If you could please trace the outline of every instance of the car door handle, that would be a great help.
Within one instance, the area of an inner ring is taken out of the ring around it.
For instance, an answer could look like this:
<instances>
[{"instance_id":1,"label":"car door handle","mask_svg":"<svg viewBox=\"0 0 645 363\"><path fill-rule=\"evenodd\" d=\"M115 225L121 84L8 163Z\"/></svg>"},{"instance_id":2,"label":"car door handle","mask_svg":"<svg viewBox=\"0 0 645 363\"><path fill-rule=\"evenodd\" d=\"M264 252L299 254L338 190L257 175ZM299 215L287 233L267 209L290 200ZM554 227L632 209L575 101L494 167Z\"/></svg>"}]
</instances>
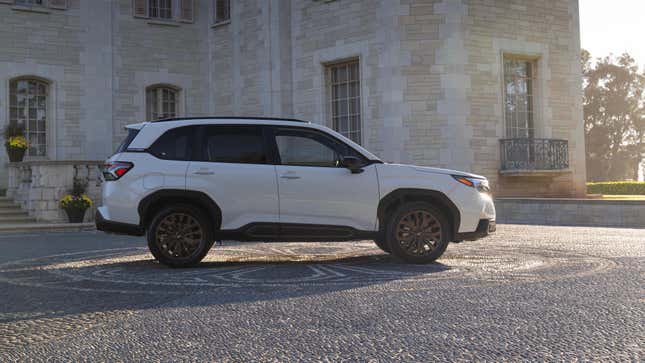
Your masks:
<instances>
[{"instance_id":1,"label":"car door handle","mask_svg":"<svg viewBox=\"0 0 645 363\"><path fill-rule=\"evenodd\" d=\"M199 175L214 175L214 172L212 171L197 171L192 174Z\"/></svg>"},{"instance_id":2,"label":"car door handle","mask_svg":"<svg viewBox=\"0 0 645 363\"><path fill-rule=\"evenodd\" d=\"M282 175L281 178L286 179L300 179L301 177L293 175Z\"/></svg>"}]
</instances>

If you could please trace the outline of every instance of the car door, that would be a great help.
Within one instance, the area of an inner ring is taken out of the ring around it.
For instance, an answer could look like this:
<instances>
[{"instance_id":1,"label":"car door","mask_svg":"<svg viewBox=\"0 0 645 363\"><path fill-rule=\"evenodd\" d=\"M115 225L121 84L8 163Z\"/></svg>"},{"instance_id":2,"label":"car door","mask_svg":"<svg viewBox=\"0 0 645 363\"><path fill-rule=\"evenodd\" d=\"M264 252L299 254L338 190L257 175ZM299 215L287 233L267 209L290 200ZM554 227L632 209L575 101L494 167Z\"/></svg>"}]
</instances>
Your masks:
<instances>
[{"instance_id":1,"label":"car door","mask_svg":"<svg viewBox=\"0 0 645 363\"><path fill-rule=\"evenodd\" d=\"M273 139L277 157L277 170L280 205L280 220L284 231L287 224L306 224L350 227L363 231L374 231L376 224L376 212L379 200L379 193L376 168L374 164L365 166L360 173L354 173L340 165L342 156L355 156L361 158L367 163L365 157L341 141L321 131L306 128L292 127L273 127Z\"/></svg>"},{"instance_id":2,"label":"car door","mask_svg":"<svg viewBox=\"0 0 645 363\"><path fill-rule=\"evenodd\" d=\"M200 132L200 145L201 155L189 165L187 173L187 189L206 192L219 206L222 213L221 230L236 230L254 223L264 222L277 224L279 220L278 197L275 165L268 163L263 127L258 125L207 125Z\"/></svg>"}]
</instances>

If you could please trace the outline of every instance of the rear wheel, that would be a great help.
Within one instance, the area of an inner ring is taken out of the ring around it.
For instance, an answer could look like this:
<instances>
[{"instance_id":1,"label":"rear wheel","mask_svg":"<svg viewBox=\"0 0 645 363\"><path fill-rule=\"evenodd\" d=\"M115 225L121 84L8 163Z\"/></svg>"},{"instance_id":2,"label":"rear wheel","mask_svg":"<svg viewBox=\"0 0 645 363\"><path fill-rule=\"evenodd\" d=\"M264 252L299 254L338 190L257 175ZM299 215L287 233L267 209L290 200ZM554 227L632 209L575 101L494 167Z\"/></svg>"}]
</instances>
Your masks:
<instances>
[{"instance_id":1,"label":"rear wheel","mask_svg":"<svg viewBox=\"0 0 645 363\"><path fill-rule=\"evenodd\" d=\"M443 254L449 242L450 228L449 221L441 211L431 204L423 202L416 202L402 205L393 212L388 223L386 234L387 242L393 254L406 262L419 264L433 262Z\"/></svg>"},{"instance_id":2,"label":"rear wheel","mask_svg":"<svg viewBox=\"0 0 645 363\"><path fill-rule=\"evenodd\" d=\"M377 247L378 247L383 251L387 253L391 253L391 251L387 242L387 240L385 240L379 233L379 237L377 237L374 241Z\"/></svg>"},{"instance_id":3,"label":"rear wheel","mask_svg":"<svg viewBox=\"0 0 645 363\"><path fill-rule=\"evenodd\" d=\"M206 214L199 209L190 205L178 204L164 208L155 215L147 231L148 246L154 257L161 263L174 267L185 267L197 264L206 256L213 243L212 231L209 227L209 220Z\"/></svg>"}]
</instances>

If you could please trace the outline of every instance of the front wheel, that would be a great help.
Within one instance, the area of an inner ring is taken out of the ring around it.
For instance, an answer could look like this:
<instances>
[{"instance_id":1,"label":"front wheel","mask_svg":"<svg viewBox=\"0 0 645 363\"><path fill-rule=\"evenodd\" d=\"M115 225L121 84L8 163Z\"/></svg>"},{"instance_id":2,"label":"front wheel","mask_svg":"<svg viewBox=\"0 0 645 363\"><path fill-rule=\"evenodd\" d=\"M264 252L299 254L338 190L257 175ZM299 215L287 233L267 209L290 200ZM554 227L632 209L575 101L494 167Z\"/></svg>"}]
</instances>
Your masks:
<instances>
[{"instance_id":1,"label":"front wheel","mask_svg":"<svg viewBox=\"0 0 645 363\"><path fill-rule=\"evenodd\" d=\"M432 262L439 258L444 252L449 242L450 225L448 220L442 212L431 204L423 202L415 202L402 205L391 214L386 233L387 242L393 254L406 262L420 264Z\"/></svg>"},{"instance_id":2,"label":"front wheel","mask_svg":"<svg viewBox=\"0 0 645 363\"><path fill-rule=\"evenodd\" d=\"M201 210L190 205L178 204L164 208L155 215L147 231L147 239L149 248L154 257L161 263L173 267L185 267L197 264L206 256L213 243L213 236L208 221L208 217Z\"/></svg>"},{"instance_id":3,"label":"front wheel","mask_svg":"<svg viewBox=\"0 0 645 363\"><path fill-rule=\"evenodd\" d=\"M380 236L374 240L375 243L377 247L381 249L383 251L389 254L391 251L389 245L386 240Z\"/></svg>"}]
</instances>

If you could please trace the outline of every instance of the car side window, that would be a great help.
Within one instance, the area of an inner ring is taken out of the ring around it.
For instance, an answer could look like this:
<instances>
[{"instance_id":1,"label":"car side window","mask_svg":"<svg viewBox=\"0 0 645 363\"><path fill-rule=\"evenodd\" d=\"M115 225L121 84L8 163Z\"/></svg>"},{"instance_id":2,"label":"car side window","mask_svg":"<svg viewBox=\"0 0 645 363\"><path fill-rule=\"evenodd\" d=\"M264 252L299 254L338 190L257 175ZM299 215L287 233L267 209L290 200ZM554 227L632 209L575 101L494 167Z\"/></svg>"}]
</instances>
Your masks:
<instances>
[{"instance_id":1,"label":"car side window","mask_svg":"<svg viewBox=\"0 0 645 363\"><path fill-rule=\"evenodd\" d=\"M322 167L340 167L341 158L345 156L357 156L355 152L345 145L337 141L318 132L314 132L305 130L283 129L278 129L275 133L275 139L281 164L284 165L305 166Z\"/></svg>"},{"instance_id":2,"label":"car side window","mask_svg":"<svg viewBox=\"0 0 645 363\"><path fill-rule=\"evenodd\" d=\"M170 160L179 160L186 161L190 159L190 141L192 132L195 127L179 127L181 128L172 129L167 131L155 141L149 149L151 154L161 159Z\"/></svg>"},{"instance_id":3,"label":"car side window","mask_svg":"<svg viewBox=\"0 0 645 363\"><path fill-rule=\"evenodd\" d=\"M204 140L205 160L210 162L233 163L256 164L267 164L267 155L265 150L264 139L261 127L255 126L207 126Z\"/></svg>"}]
</instances>

